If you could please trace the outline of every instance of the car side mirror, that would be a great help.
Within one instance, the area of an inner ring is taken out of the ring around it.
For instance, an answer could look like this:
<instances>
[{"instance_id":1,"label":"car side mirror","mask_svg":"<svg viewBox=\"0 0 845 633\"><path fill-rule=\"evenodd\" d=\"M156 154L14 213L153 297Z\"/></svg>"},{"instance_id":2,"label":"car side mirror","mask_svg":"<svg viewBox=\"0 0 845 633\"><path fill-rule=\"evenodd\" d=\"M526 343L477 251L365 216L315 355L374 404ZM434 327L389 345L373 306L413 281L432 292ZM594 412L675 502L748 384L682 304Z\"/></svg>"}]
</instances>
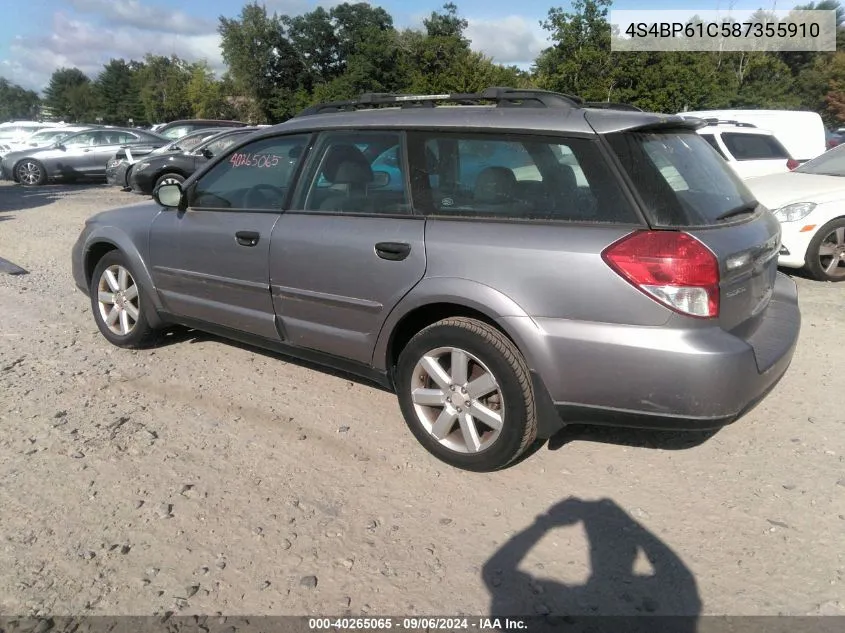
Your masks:
<instances>
[{"instance_id":1,"label":"car side mirror","mask_svg":"<svg viewBox=\"0 0 845 633\"><path fill-rule=\"evenodd\" d=\"M373 174L373 180L372 187L383 187L387 186L390 182L390 173L383 171L374 171Z\"/></svg>"},{"instance_id":2,"label":"car side mirror","mask_svg":"<svg viewBox=\"0 0 845 633\"><path fill-rule=\"evenodd\" d=\"M207 148L203 148L201 152L201 155L208 159L210 159L214 157L214 156L213 152L209 149Z\"/></svg>"},{"instance_id":3,"label":"car side mirror","mask_svg":"<svg viewBox=\"0 0 845 633\"><path fill-rule=\"evenodd\" d=\"M59 150L64 151L66 150L66 146L62 143L60 142L55 144L55 148Z\"/></svg>"},{"instance_id":4,"label":"car side mirror","mask_svg":"<svg viewBox=\"0 0 845 633\"><path fill-rule=\"evenodd\" d=\"M156 202L162 206L170 208L181 208L183 205L183 191L180 184L176 183L172 184L166 184L159 186L153 193L153 197Z\"/></svg>"}]
</instances>

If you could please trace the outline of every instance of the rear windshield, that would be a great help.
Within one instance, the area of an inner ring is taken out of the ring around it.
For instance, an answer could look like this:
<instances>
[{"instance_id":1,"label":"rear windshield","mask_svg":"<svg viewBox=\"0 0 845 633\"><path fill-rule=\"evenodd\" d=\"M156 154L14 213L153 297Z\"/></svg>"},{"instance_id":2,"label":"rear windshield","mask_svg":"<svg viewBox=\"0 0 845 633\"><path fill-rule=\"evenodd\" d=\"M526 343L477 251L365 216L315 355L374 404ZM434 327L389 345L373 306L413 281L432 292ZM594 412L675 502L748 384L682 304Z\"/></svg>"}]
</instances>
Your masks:
<instances>
[{"instance_id":1,"label":"rear windshield","mask_svg":"<svg viewBox=\"0 0 845 633\"><path fill-rule=\"evenodd\" d=\"M670 227L684 227L707 226L718 222L720 217L734 210L753 205L756 199L726 162L693 130L627 132L608 135L608 140L642 199L650 223L655 226Z\"/></svg>"},{"instance_id":2,"label":"rear windshield","mask_svg":"<svg viewBox=\"0 0 845 633\"><path fill-rule=\"evenodd\" d=\"M845 145L841 145L827 151L819 156L805 163L793 171L797 172L820 175L840 176L841 177L845 176Z\"/></svg>"},{"instance_id":3,"label":"rear windshield","mask_svg":"<svg viewBox=\"0 0 845 633\"><path fill-rule=\"evenodd\" d=\"M790 156L785 148L774 136L762 134L742 133L722 132L722 139L728 149L737 161L762 160L788 160Z\"/></svg>"}]
</instances>

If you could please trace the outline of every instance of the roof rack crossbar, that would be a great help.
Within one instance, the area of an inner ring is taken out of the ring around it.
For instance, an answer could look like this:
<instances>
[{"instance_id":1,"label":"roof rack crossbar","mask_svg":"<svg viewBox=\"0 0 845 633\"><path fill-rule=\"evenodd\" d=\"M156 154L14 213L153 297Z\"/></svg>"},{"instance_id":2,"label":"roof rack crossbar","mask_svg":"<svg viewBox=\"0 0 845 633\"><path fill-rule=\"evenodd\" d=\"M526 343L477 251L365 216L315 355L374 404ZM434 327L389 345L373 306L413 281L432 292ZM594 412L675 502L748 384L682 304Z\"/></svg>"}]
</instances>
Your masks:
<instances>
[{"instance_id":1,"label":"roof rack crossbar","mask_svg":"<svg viewBox=\"0 0 845 633\"><path fill-rule=\"evenodd\" d=\"M437 103L450 103L472 105L492 101L498 106L516 106L556 108L574 108L583 107L583 100L577 96L536 89L523 89L504 87L490 87L480 92L474 93L411 94L397 93L364 93L354 100L329 102L315 105L305 109L297 117L325 113L377 108L381 106L394 107L432 107Z\"/></svg>"},{"instance_id":2,"label":"roof rack crossbar","mask_svg":"<svg viewBox=\"0 0 845 633\"><path fill-rule=\"evenodd\" d=\"M696 117L694 116L690 118L697 118L709 125L732 125L738 127L757 128L757 125L751 123L730 119L721 119L713 117Z\"/></svg>"},{"instance_id":3,"label":"roof rack crossbar","mask_svg":"<svg viewBox=\"0 0 845 633\"><path fill-rule=\"evenodd\" d=\"M583 107L601 109L607 109L642 112L643 110L640 108L631 104L615 102L606 102L602 101L600 102L590 101L588 102L584 102Z\"/></svg>"}]
</instances>

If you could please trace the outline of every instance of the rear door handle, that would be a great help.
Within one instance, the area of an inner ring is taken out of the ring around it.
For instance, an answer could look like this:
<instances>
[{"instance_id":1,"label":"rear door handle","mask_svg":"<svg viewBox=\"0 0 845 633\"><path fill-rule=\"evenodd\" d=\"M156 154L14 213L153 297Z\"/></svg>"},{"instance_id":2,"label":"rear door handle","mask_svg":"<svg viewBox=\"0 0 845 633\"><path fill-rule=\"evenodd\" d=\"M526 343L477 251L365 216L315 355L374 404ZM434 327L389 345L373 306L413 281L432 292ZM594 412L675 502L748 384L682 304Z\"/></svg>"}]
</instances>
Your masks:
<instances>
[{"instance_id":1,"label":"rear door handle","mask_svg":"<svg viewBox=\"0 0 845 633\"><path fill-rule=\"evenodd\" d=\"M393 242L380 242L375 245L376 254L383 259L393 261L400 261L405 259L409 254L411 250L411 245L407 243Z\"/></svg>"},{"instance_id":2,"label":"rear door handle","mask_svg":"<svg viewBox=\"0 0 845 633\"><path fill-rule=\"evenodd\" d=\"M256 246L259 241L260 237L260 233L253 231L240 231L235 234L238 244L244 246L251 247Z\"/></svg>"}]
</instances>

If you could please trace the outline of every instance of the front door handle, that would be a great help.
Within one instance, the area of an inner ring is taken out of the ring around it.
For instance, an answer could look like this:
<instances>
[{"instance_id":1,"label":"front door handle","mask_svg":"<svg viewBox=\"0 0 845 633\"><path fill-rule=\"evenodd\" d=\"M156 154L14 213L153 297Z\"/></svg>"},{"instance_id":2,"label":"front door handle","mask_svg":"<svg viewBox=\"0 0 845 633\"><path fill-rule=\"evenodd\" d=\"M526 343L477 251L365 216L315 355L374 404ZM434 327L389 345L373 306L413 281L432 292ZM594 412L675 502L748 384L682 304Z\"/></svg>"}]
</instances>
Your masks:
<instances>
[{"instance_id":1,"label":"front door handle","mask_svg":"<svg viewBox=\"0 0 845 633\"><path fill-rule=\"evenodd\" d=\"M411 250L411 245L407 243L393 242L380 242L375 245L376 254L383 259L393 261L400 261L405 259L409 254Z\"/></svg>"},{"instance_id":2,"label":"front door handle","mask_svg":"<svg viewBox=\"0 0 845 633\"><path fill-rule=\"evenodd\" d=\"M243 246L252 247L256 246L259 241L260 237L260 233L253 231L240 231L235 234L238 244Z\"/></svg>"}]
</instances>

